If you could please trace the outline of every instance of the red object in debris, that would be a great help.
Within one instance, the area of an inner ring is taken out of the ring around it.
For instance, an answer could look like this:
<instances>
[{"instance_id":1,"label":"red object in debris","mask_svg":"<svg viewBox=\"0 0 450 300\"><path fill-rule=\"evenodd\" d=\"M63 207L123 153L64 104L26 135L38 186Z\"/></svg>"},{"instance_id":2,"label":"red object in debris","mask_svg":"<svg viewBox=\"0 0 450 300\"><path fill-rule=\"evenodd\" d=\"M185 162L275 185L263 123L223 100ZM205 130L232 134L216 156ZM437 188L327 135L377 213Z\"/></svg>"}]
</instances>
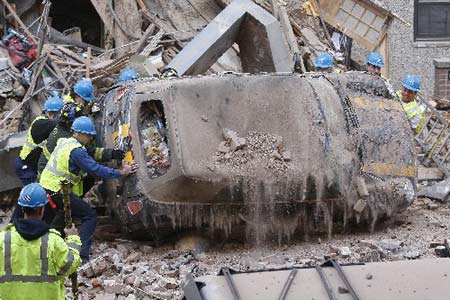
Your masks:
<instances>
[{"instance_id":1,"label":"red object in debris","mask_svg":"<svg viewBox=\"0 0 450 300\"><path fill-rule=\"evenodd\" d=\"M133 215L137 214L141 209L142 211L143 206L142 201L138 200L137 201L133 201L127 202L127 205L128 209L132 215Z\"/></svg>"},{"instance_id":2,"label":"red object in debris","mask_svg":"<svg viewBox=\"0 0 450 300\"><path fill-rule=\"evenodd\" d=\"M10 58L12 62L17 68L21 70L29 65L37 58L36 45L32 42L26 41L26 42L15 36L9 39L5 44L7 47Z\"/></svg>"},{"instance_id":3,"label":"red object in debris","mask_svg":"<svg viewBox=\"0 0 450 300\"><path fill-rule=\"evenodd\" d=\"M48 201L51 208L55 209L56 207L56 205L49 194L47 194Z\"/></svg>"}]
</instances>

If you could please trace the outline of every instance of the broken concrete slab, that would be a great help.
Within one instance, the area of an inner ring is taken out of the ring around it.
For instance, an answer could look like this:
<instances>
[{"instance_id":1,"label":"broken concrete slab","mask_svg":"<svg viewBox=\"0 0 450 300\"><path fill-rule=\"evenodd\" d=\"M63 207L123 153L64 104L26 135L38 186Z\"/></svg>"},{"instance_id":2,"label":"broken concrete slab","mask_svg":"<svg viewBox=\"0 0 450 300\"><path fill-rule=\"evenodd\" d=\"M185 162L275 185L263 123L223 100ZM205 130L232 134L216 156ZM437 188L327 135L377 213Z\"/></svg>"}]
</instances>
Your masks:
<instances>
[{"instance_id":1,"label":"broken concrete slab","mask_svg":"<svg viewBox=\"0 0 450 300\"><path fill-rule=\"evenodd\" d=\"M326 51L327 47L319 38L314 30L308 27L306 27L301 30L302 37L308 45L309 45L317 52L321 52Z\"/></svg>"},{"instance_id":2,"label":"broken concrete slab","mask_svg":"<svg viewBox=\"0 0 450 300\"><path fill-rule=\"evenodd\" d=\"M427 187L418 192L417 195L419 197L425 197L441 202L446 202L448 197L450 193L450 177L446 179L433 185L434 186Z\"/></svg>"},{"instance_id":3,"label":"broken concrete slab","mask_svg":"<svg viewBox=\"0 0 450 300\"><path fill-rule=\"evenodd\" d=\"M291 72L293 67L287 46L284 41L278 20L262 8L249 0L236 0L228 6L201 31L170 63L167 67L174 68L181 75L190 75L201 74L208 70L217 59L221 56L237 41L239 47L243 72L253 73L266 72Z\"/></svg>"},{"instance_id":4,"label":"broken concrete slab","mask_svg":"<svg viewBox=\"0 0 450 300\"><path fill-rule=\"evenodd\" d=\"M444 174L438 167L428 168L421 165L420 165L418 169L418 180L419 182L426 181L439 181L443 179L444 178Z\"/></svg>"}]
</instances>

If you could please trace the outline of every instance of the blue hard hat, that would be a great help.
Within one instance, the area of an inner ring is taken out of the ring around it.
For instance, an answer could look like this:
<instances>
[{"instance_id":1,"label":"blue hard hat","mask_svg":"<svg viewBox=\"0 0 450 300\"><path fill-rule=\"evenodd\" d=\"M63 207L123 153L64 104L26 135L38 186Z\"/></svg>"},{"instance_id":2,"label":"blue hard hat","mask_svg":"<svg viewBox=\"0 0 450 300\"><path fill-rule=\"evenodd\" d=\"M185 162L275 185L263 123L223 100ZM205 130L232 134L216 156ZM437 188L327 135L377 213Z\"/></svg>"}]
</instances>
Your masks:
<instances>
[{"instance_id":1,"label":"blue hard hat","mask_svg":"<svg viewBox=\"0 0 450 300\"><path fill-rule=\"evenodd\" d=\"M23 207L28 207L33 208L42 207L48 203L47 193L41 185L37 183L30 183L22 188L18 200L18 204Z\"/></svg>"},{"instance_id":2,"label":"blue hard hat","mask_svg":"<svg viewBox=\"0 0 450 300\"><path fill-rule=\"evenodd\" d=\"M378 52L371 52L368 57L367 62L368 63L372 65L380 68L384 67L384 59L382 55Z\"/></svg>"},{"instance_id":3,"label":"blue hard hat","mask_svg":"<svg viewBox=\"0 0 450 300\"><path fill-rule=\"evenodd\" d=\"M57 112L61 110L63 108L64 104L63 100L58 96L53 96L48 98L44 105L44 111L53 112Z\"/></svg>"},{"instance_id":4,"label":"blue hard hat","mask_svg":"<svg viewBox=\"0 0 450 300\"><path fill-rule=\"evenodd\" d=\"M125 81L137 79L139 78L139 75L134 69L130 68L126 68L120 73L119 78L120 81Z\"/></svg>"},{"instance_id":5,"label":"blue hard hat","mask_svg":"<svg viewBox=\"0 0 450 300\"><path fill-rule=\"evenodd\" d=\"M89 102L95 98L94 93L94 87L92 84L90 80L85 79L81 79L75 84L74 88L74 92L83 99L88 102Z\"/></svg>"},{"instance_id":6,"label":"blue hard hat","mask_svg":"<svg viewBox=\"0 0 450 300\"><path fill-rule=\"evenodd\" d=\"M91 135L96 135L96 131L95 128L94 123L89 117L85 116L81 116L81 117L76 118L73 123L71 129L75 132L83 133Z\"/></svg>"},{"instance_id":7,"label":"blue hard hat","mask_svg":"<svg viewBox=\"0 0 450 300\"><path fill-rule=\"evenodd\" d=\"M414 75L407 75L403 81L403 87L411 91L415 91L416 92L420 90L420 80L418 76Z\"/></svg>"},{"instance_id":8,"label":"blue hard hat","mask_svg":"<svg viewBox=\"0 0 450 300\"><path fill-rule=\"evenodd\" d=\"M329 68L333 66L333 59L331 55L329 53L325 52L322 52L316 57L314 65L317 68Z\"/></svg>"}]
</instances>

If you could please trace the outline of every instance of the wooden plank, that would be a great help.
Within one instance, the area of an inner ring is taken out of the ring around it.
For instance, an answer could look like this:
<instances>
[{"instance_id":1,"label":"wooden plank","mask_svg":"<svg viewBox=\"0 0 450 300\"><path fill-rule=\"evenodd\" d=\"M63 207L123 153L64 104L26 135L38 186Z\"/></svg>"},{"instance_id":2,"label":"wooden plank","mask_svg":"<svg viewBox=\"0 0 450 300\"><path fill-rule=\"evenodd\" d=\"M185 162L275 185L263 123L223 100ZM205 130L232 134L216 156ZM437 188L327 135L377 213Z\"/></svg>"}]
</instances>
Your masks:
<instances>
[{"instance_id":1,"label":"wooden plank","mask_svg":"<svg viewBox=\"0 0 450 300\"><path fill-rule=\"evenodd\" d=\"M103 0L90 0L104 24L107 29L112 32L114 29L113 21L113 17L109 11L107 7L107 1Z\"/></svg>"},{"instance_id":2,"label":"wooden plank","mask_svg":"<svg viewBox=\"0 0 450 300\"><path fill-rule=\"evenodd\" d=\"M386 33L380 44L379 48L379 52L383 55L384 59L384 66L381 70L381 74L386 78L389 78L389 72L390 68L389 61L389 53L388 36Z\"/></svg>"},{"instance_id":3,"label":"wooden plank","mask_svg":"<svg viewBox=\"0 0 450 300\"><path fill-rule=\"evenodd\" d=\"M45 53L42 60L33 73L30 85L20 104L13 108L0 122L0 129L5 124L10 117L26 103L31 99L38 79L41 74L44 67L49 56L49 54Z\"/></svg>"},{"instance_id":4,"label":"wooden plank","mask_svg":"<svg viewBox=\"0 0 450 300\"><path fill-rule=\"evenodd\" d=\"M86 68L86 73L85 77L88 78L90 78L90 74L91 58L91 49L89 46L87 50Z\"/></svg>"},{"instance_id":5,"label":"wooden plank","mask_svg":"<svg viewBox=\"0 0 450 300\"><path fill-rule=\"evenodd\" d=\"M141 18L136 1L124 0L116 0L115 5L116 8L121 8L115 10L117 16L122 25L127 32L140 37L142 36L141 29ZM127 35L117 24L117 22L114 22L114 28L113 33L117 48L128 43L132 40ZM131 51L132 47L131 46L118 49L117 52L118 56L121 56Z\"/></svg>"},{"instance_id":6,"label":"wooden plank","mask_svg":"<svg viewBox=\"0 0 450 300\"><path fill-rule=\"evenodd\" d=\"M443 179L444 175L442 171L438 168L427 168L421 165L419 165L418 172L418 180L419 182L424 181L438 181Z\"/></svg>"},{"instance_id":7,"label":"wooden plank","mask_svg":"<svg viewBox=\"0 0 450 300\"><path fill-rule=\"evenodd\" d=\"M151 24L150 24L137 44L135 50L136 53L139 53L145 48L147 40L154 31L156 27L157 26L153 23Z\"/></svg>"},{"instance_id":8,"label":"wooden plank","mask_svg":"<svg viewBox=\"0 0 450 300\"><path fill-rule=\"evenodd\" d=\"M338 24L336 20L336 15L339 9L343 2L343 0L334 1L320 0L312 0L317 1L320 6L321 10L320 12L324 21L341 31L346 35L350 37L364 47L371 51L375 50L381 42L384 36L382 33L376 42L371 42L355 32L348 28L344 28L342 25L344 24ZM389 24L392 13L383 9L370 2L361 0L355 0L359 4L374 11L379 14L387 17L386 24Z\"/></svg>"},{"instance_id":9,"label":"wooden plank","mask_svg":"<svg viewBox=\"0 0 450 300\"><path fill-rule=\"evenodd\" d=\"M57 64L50 60L48 60L48 63L51 68L53 68L53 69L59 78L61 78L61 82L62 82L64 86L64 90L63 93L64 95L66 91L70 90L70 86L66 79L66 78L61 70Z\"/></svg>"},{"instance_id":10,"label":"wooden plank","mask_svg":"<svg viewBox=\"0 0 450 300\"><path fill-rule=\"evenodd\" d=\"M63 46L57 45L56 48L57 49L74 60L82 64L86 64L86 60L80 55L79 55Z\"/></svg>"}]
</instances>

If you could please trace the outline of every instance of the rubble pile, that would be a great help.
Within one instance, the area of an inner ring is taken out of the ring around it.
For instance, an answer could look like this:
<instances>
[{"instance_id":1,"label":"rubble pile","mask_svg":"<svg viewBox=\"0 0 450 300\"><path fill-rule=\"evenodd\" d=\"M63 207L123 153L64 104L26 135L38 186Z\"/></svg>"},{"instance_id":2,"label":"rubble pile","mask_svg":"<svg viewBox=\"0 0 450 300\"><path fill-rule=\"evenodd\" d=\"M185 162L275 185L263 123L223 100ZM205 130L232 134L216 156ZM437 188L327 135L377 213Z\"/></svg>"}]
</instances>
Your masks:
<instances>
[{"instance_id":1,"label":"rubble pile","mask_svg":"<svg viewBox=\"0 0 450 300\"><path fill-rule=\"evenodd\" d=\"M177 299L180 295L180 286L183 279L189 274L195 273L197 266L197 261L192 251L172 250L168 251L160 257L152 255L153 251L152 247L144 244L140 245L135 243L126 242L122 243L116 243L115 247L102 242L96 249L96 257L79 269L80 299L124 299L128 300L137 299ZM68 288L68 295L70 295L70 288Z\"/></svg>"},{"instance_id":2,"label":"rubble pile","mask_svg":"<svg viewBox=\"0 0 450 300\"><path fill-rule=\"evenodd\" d=\"M141 132L144 142L143 144L147 168L150 174L151 178L155 178L164 174L165 174L170 167L171 163L169 149L167 142L165 125L160 111L154 106L151 110L141 116Z\"/></svg>"},{"instance_id":3,"label":"rubble pile","mask_svg":"<svg viewBox=\"0 0 450 300\"><path fill-rule=\"evenodd\" d=\"M315 237L306 242L278 246L269 244L253 247L249 245L219 242L209 248L197 243L185 243L185 247L176 245L175 249L171 244L154 247L142 243L123 240L118 240L111 242L97 242L93 244L93 259L79 271L80 295L79 299L110 299L114 300L151 299L179 299L186 274L192 274L194 277L217 274L222 267L240 271L312 267L331 259L337 260L340 264L382 262L410 259L434 258L448 255L445 245L450 221L444 216L449 213L449 208L441 205L437 209L429 210L418 203L392 221L381 225L374 233L335 234L331 238ZM72 299L69 280L66 282L68 299Z\"/></svg>"},{"instance_id":4,"label":"rubble pile","mask_svg":"<svg viewBox=\"0 0 450 300\"><path fill-rule=\"evenodd\" d=\"M28 29L23 24L18 15L14 15L14 19L8 19L11 23L8 27L8 36L3 36L3 43L9 51L1 50L0 58L0 139L11 133L26 129L34 116L40 114L43 104L48 96L55 95L63 96L71 92L72 85L81 78L86 78L91 80L95 86L97 99L101 99L103 93L116 83L118 73L127 66L135 67L141 76L157 76L162 69L182 48L184 44L172 34L161 29L161 23L148 16L148 9L140 8L147 12L144 16L136 15L145 20L127 20L143 26L136 36L118 38L123 32L116 33L115 48L107 45L105 49L85 43L72 36L65 36L46 23L51 7L50 1L43 1L43 10L37 22ZM119 18L129 10L138 9L134 7L125 9L117 13ZM39 11L39 4L27 9ZM104 16L101 11L98 7L100 16ZM141 1L139 6L146 5ZM24 26L17 27L17 23Z\"/></svg>"},{"instance_id":5,"label":"rubble pile","mask_svg":"<svg viewBox=\"0 0 450 300\"><path fill-rule=\"evenodd\" d=\"M223 132L224 141L219 144L217 152L214 158L214 163L217 168L229 168L233 173L237 174L252 173L261 166L266 170L278 175L286 173L289 168L287 162L291 160L291 154L283 148L283 144L282 137L273 135L268 133L260 132L250 131L245 138L239 137L235 131L228 129L224 129Z\"/></svg>"}]
</instances>

